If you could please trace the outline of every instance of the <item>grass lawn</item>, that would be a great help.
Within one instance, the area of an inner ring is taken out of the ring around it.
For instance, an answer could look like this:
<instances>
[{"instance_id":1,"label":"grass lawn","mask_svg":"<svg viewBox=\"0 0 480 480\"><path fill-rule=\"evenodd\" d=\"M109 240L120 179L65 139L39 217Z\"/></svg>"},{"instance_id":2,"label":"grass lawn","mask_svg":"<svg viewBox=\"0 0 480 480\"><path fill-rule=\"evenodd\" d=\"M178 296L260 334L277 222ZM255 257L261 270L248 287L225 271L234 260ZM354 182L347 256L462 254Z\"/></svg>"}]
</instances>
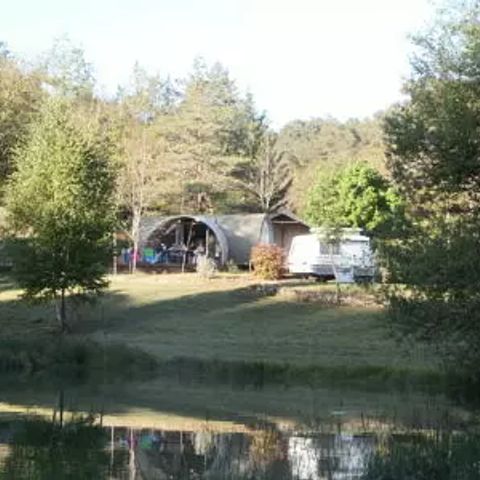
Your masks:
<instances>
[{"instance_id":1,"label":"grass lawn","mask_svg":"<svg viewBox=\"0 0 480 480\"><path fill-rule=\"evenodd\" d=\"M193 274L139 275L134 276L122 275L113 278L109 291L95 307L81 307L72 336L140 348L160 360L172 360L180 357L205 361L258 362L299 367L356 368L369 367L390 368L395 370L428 371L434 369L434 359L419 345L407 351L389 338L381 308L323 307L314 303L303 303L281 296L263 296L251 288L252 281L247 275L221 276L209 281L201 280ZM6 283L0 283L0 327L2 336L47 336L51 330L52 308L29 306L17 300L19 292ZM308 288L329 288L320 285Z\"/></svg>"}]
</instances>

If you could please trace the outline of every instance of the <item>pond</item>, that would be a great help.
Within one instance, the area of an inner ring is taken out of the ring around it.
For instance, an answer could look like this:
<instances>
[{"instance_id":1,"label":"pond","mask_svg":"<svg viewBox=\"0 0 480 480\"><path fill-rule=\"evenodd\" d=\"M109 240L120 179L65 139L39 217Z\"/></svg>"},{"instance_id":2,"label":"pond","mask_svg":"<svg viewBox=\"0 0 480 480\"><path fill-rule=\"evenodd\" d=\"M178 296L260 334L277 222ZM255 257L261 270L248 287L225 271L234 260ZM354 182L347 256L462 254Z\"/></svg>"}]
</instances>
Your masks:
<instances>
[{"instance_id":1,"label":"pond","mask_svg":"<svg viewBox=\"0 0 480 480\"><path fill-rule=\"evenodd\" d=\"M279 480L362 479L480 479L480 437L476 422L476 412L459 407L441 395L430 395L413 392L366 391L344 388L310 388L306 386L256 386L184 381L180 379L159 377L151 381L106 383L85 386L47 381L34 383L30 380L0 379L0 479L126 479L130 480L169 479L264 479Z\"/></svg>"}]
</instances>

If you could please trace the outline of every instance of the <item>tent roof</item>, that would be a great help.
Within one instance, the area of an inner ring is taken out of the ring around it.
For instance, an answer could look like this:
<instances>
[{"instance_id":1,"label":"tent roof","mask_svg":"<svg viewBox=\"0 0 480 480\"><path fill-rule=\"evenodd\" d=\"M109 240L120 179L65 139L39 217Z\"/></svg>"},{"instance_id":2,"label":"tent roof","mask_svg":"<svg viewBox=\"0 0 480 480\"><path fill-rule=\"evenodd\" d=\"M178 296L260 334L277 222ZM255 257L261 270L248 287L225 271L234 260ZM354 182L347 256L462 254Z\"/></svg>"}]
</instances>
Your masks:
<instances>
[{"instance_id":1,"label":"tent roof","mask_svg":"<svg viewBox=\"0 0 480 480\"><path fill-rule=\"evenodd\" d=\"M272 222L280 221L284 223L299 223L307 225L302 221L288 212L280 212L275 214L266 214L262 213L252 214L201 215L150 216L142 219L141 232L142 243L147 241L153 232L177 220L186 219L191 219L205 224L214 232L227 259L231 259L238 264L244 264L248 263L252 246L258 243L273 242Z\"/></svg>"}]
</instances>

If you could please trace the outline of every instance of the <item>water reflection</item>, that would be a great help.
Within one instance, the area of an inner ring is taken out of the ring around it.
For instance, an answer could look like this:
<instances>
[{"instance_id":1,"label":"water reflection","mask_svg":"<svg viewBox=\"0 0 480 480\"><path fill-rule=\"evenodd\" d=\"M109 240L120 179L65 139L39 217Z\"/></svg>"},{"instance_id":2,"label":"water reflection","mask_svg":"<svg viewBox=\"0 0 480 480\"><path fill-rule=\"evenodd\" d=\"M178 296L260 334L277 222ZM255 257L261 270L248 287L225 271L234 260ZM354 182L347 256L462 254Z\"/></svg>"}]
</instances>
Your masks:
<instances>
[{"instance_id":1,"label":"water reflection","mask_svg":"<svg viewBox=\"0 0 480 480\"><path fill-rule=\"evenodd\" d=\"M32 418L11 422L1 422L0 427L0 442L3 446L0 450L0 478L20 480L85 479L120 478L121 473L124 469L125 460L118 455L112 464L105 449L106 441L106 433L104 429L92 423L90 419L81 418L73 419L67 423L63 424L38 418Z\"/></svg>"},{"instance_id":2,"label":"water reflection","mask_svg":"<svg viewBox=\"0 0 480 480\"><path fill-rule=\"evenodd\" d=\"M83 479L115 479L135 480L166 479L190 480L197 479L243 479L295 480L398 479L480 479L480 437L470 434L436 432L398 433L368 433L359 434L311 432L307 433L283 432L270 425L254 428L247 432L175 431L156 429L134 429L125 427L101 426L101 417L72 417L61 424L58 416L50 420L32 417L0 422L0 478L20 480Z\"/></svg>"},{"instance_id":3,"label":"water reflection","mask_svg":"<svg viewBox=\"0 0 480 480\"><path fill-rule=\"evenodd\" d=\"M67 391L54 392L31 385L21 386L17 384L0 389L0 479L1 480L77 480L146 480L161 479L184 480L346 480L351 479L374 480L460 480L480 479L480 438L477 434L475 413L456 408L441 399L414 395L401 397L394 393L383 395L331 389L282 388L232 390L224 386L179 384L167 379L157 379L147 383L103 385L95 386L93 391L72 387Z\"/></svg>"},{"instance_id":4,"label":"water reflection","mask_svg":"<svg viewBox=\"0 0 480 480\"><path fill-rule=\"evenodd\" d=\"M357 436L337 434L314 434L309 436L289 434L271 430L258 431L250 434L240 433L187 432L139 431L118 429L112 434L115 439L115 451L130 450L130 466L135 464L135 474L140 474L140 478L209 479L249 479L254 478L307 480L360 478L365 470L367 460L375 449L376 439L372 436Z\"/></svg>"}]
</instances>

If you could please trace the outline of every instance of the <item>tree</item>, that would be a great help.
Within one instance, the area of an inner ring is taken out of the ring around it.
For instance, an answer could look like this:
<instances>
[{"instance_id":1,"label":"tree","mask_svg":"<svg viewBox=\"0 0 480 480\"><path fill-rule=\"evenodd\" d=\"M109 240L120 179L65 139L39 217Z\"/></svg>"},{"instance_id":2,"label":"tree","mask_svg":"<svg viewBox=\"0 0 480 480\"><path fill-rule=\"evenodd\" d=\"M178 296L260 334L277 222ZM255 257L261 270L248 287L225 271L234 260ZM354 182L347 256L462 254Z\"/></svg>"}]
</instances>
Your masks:
<instances>
[{"instance_id":1,"label":"tree","mask_svg":"<svg viewBox=\"0 0 480 480\"><path fill-rule=\"evenodd\" d=\"M85 59L84 52L80 47L74 45L72 41L66 36L62 36L55 39L51 49L46 52L40 62L40 69L44 72L46 82L52 87L54 91L60 95L72 98L92 99L95 85L95 81L92 65Z\"/></svg>"},{"instance_id":2,"label":"tree","mask_svg":"<svg viewBox=\"0 0 480 480\"><path fill-rule=\"evenodd\" d=\"M63 422L63 407L59 413L61 422L51 419L34 417L22 419L12 430L9 451L1 466L2 477L13 478L23 480L35 478L39 480L55 479L65 479L73 475L77 478L104 478L110 476L118 476L123 469L125 464L118 459L113 463L107 451L108 436L104 429L96 422L94 415L85 416L73 415Z\"/></svg>"},{"instance_id":3,"label":"tree","mask_svg":"<svg viewBox=\"0 0 480 480\"><path fill-rule=\"evenodd\" d=\"M151 123L161 115L171 112L175 107L180 97L180 93L176 83L171 81L169 77L164 78L158 74L150 74L137 62L134 66L131 77L127 85L120 87L117 94L117 103L121 104L138 122L145 123Z\"/></svg>"},{"instance_id":4,"label":"tree","mask_svg":"<svg viewBox=\"0 0 480 480\"><path fill-rule=\"evenodd\" d=\"M267 213L271 213L279 210L287 205L288 201L287 196L293 180L292 172L294 164L294 160L291 155L277 149L275 136L266 134L260 147L256 149L255 157L240 160L233 168L231 175L235 180L240 189L244 191L251 200L249 202L253 210Z\"/></svg>"},{"instance_id":5,"label":"tree","mask_svg":"<svg viewBox=\"0 0 480 480\"><path fill-rule=\"evenodd\" d=\"M302 211L305 207L308 199L306 194L313 186L316 179L312 172L318 170L332 173L354 162L365 162L382 173L385 171L385 150L382 127L381 113L370 119L341 122L332 118L319 119L313 119L306 121L294 120L283 127L279 133L277 148L281 151L285 151L297 159L293 173L294 181L289 193L289 202L295 210Z\"/></svg>"},{"instance_id":6,"label":"tree","mask_svg":"<svg viewBox=\"0 0 480 480\"><path fill-rule=\"evenodd\" d=\"M218 63L209 68L201 59L197 59L194 66L194 71L186 83L184 94L169 122L166 132L172 152L171 160L177 167L171 172L176 178L179 190L178 195L181 212L210 212L217 211L227 204L232 185L230 174L236 162L256 148L257 134L263 129L264 117L256 113L251 96L243 98L226 70Z\"/></svg>"},{"instance_id":7,"label":"tree","mask_svg":"<svg viewBox=\"0 0 480 480\"><path fill-rule=\"evenodd\" d=\"M87 118L76 114L69 102L56 98L46 102L37 121L32 124L27 141L16 152L16 170L12 175L6 193L7 219L12 233L18 240L12 242L11 253L16 276L26 298L47 300L52 299L56 302L59 325L62 332L67 329L67 294L78 294L82 295L97 294L107 285L105 276L112 251L112 234L115 223L115 216L113 196L115 177L110 159L111 151L107 135L93 115Z\"/></svg>"},{"instance_id":8,"label":"tree","mask_svg":"<svg viewBox=\"0 0 480 480\"><path fill-rule=\"evenodd\" d=\"M346 167L335 174L328 173L319 176L315 185L309 192L305 215L309 222L315 226L340 228L345 227L354 227L364 229L367 233L388 236L402 228L405 220L403 202L400 196L389 182L374 169L367 164L359 162Z\"/></svg>"},{"instance_id":9,"label":"tree","mask_svg":"<svg viewBox=\"0 0 480 480\"><path fill-rule=\"evenodd\" d=\"M169 82L156 75L151 76L137 64L135 68L130 84L120 90L117 101L117 115L120 133L118 137L120 157L120 169L118 181L119 205L127 212L129 219L129 232L134 252L132 266L132 271L136 271L136 261L140 238L140 229L143 216L148 209L152 209L161 199L170 184L167 165L167 147L165 137L162 133L164 129L164 125L175 102L172 88Z\"/></svg>"},{"instance_id":10,"label":"tree","mask_svg":"<svg viewBox=\"0 0 480 480\"><path fill-rule=\"evenodd\" d=\"M28 72L9 54L0 52L0 187L13 169L13 153L18 143L22 140L38 110L43 96L41 89L40 77L34 72Z\"/></svg>"},{"instance_id":11,"label":"tree","mask_svg":"<svg viewBox=\"0 0 480 480\"><path fill-rule=\"evenodd\" d=\"M156 133L154 127L150 125L130 123L123 136L121 160L120 164L121 170L118 183L121 205L128 210L130 219L130 238L132 242L134 252L132 266L132 272L136 271L136 260L139 247L141 222L145 213L162 196L162 184L168 174L165 164L165 146L163 141Z\"/></svg>"},{"instance_id":12,"label":"tree","mask_svg":"<svg viewBox=\"0 0 480 480\"><path fill-rule=\"evenodd\" d=\"M412 64L413 75L404 87L409 99L391 111L386 119L385 126L388 148L388 164L394 179L408 198L408 207L414 222L408 236L384 247L382 257L393 282L405 284L406 289L391 288L388 293L390 304L390 317L401 332L421 337L438 345L448 366L469 373L474 380L479 381L478 356L480 344L479 314L480 298L480 270L475 252L480 249L480 204L478 195L480 190L480 144L478 140L478 126L480 122L480 85L478 81L480 50L480 7L477 2L463 2L443 11L429 30L415 37L418 53Z\"/></svg>"},{"instance_id":13,"label":"tree","mask_svg":"<svg viewBox=\"0 0 480 480\"><path fill-rule=\"evenodd\" d=\"M478 81L478 61L480 57L480 26L478 22L480 7L476 2L457 3L468 7L451 10L455 3L450 2L448 12L444 11L429 30L414 37L418 52L412 63L413 75L404 88L409 98L408 102L391 110L385 121L385 128L388 144L388 166L396 182L402 186L407 193L418 200L422 195L426 201L433 199L436 203L439 195L466 196L478 203L478 187L480 183L480 145L478 141L478 124L480 120L480 85Z\"/></svg>"}]
</instances>

